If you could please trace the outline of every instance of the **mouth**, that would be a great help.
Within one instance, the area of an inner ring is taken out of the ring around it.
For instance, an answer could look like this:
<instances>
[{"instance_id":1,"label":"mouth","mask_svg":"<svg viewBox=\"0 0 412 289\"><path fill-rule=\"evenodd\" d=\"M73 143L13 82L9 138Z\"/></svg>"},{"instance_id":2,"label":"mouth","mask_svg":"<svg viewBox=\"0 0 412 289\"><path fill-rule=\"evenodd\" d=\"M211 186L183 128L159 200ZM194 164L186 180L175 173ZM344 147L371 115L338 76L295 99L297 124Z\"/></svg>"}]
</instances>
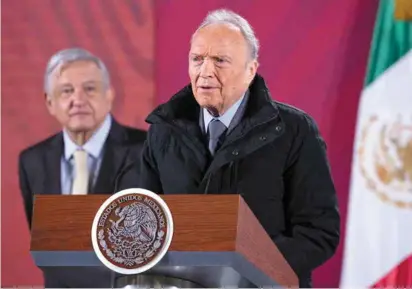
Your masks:
<instances>
[{"instance_id":1,"label":"mouth","mask_svg":"<svg viewBox=\"0 0 412 289\"><path fill-rule=\"evenodd\" d=\"M210 90L217 89L217 87L209 86L198 86L199 89L204 90Z\"/></svg>"},{"instance_id":2,"label":"mouth","mask_svg":"<svg viewBox=\"0 0 412 289\"><path fill-rule=\"evenodd\" d=\"M84 112L75 112L77 113L73 113L69 115L70 117L81 116L86 116L90 115L90 113Z\"/></svg>"}]
</instances>

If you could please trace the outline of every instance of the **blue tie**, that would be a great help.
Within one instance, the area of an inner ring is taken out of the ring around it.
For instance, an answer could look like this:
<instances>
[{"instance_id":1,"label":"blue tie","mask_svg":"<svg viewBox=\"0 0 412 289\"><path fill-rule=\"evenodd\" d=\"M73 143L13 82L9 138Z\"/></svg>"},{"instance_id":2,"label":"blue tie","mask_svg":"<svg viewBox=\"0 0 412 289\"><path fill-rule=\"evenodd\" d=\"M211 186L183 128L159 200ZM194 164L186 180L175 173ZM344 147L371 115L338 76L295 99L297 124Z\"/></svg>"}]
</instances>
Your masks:
<instances>
[{"instance_id":1,"label":"blue tie","mask_svg":"<svg viewBox=\"0 0 412 289\"><path fill-rule=\"evenodd\" d=\"M221 144L221 137L225 132L227 129L225 125L219 120L217 119L213 119L209 124L208 128L209 136L209 143L208 147L211 154L214 155L216 151L219 147Z\"/></svg>"}]
</instances>

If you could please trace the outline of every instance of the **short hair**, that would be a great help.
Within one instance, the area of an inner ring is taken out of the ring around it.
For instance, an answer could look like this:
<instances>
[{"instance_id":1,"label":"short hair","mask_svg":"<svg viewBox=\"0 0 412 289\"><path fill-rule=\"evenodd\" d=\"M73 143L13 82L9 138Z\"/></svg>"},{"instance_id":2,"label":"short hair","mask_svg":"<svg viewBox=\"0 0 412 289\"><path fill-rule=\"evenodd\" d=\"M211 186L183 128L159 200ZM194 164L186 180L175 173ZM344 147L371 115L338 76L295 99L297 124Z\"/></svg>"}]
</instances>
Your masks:
<instances>
[{"instance_id":1,"label":"short hair","mask_svg":"<svg viewBox=\"0 0 412 289\"><path fill-rule=\"evenodd\" d=\"M257 60L259 51L259 42L255 35L254 31L252 27L247 20L238 14L230 10L226 9L220 9L209 12L195 32L192 37L202 28L212 24L223 24L230 25L234 26L240 30L246 41L249 47L251 54L252 59Z\"/></svg>"},{"instance_id":2,"label":"short hair","mask_svg":"<svg viewBox=\"0 0 412 289\"><path fill-rule=\"evenodd\" d=\"M95 63L102 72L104 87L105 85L105 89L108 89L110 85L110 76L108 70L106 66L101 59L90 52L84 49L80 48L70 48L68 49L60 50L51 57L48 62L47 65L44 78L44 92L48 94L50 93L50 79L52 75L56 70L69 63L80 61L90 61Z\"/></svg>"}]
</instances>

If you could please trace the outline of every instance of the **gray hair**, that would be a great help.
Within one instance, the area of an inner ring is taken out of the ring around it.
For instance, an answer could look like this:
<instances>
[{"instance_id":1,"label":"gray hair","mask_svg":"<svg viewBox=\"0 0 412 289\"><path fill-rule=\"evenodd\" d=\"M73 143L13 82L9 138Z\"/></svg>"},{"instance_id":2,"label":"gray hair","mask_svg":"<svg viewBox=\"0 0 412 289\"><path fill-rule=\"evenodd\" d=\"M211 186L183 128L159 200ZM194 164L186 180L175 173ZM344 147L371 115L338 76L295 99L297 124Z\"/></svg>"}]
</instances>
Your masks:
<instances>
[{"instance_id":1,"label":"gray hair","mask_svg":"<svg viewBox=\"0 0 412 289\"><path fill-rule=\"evenodd\" d=\"M234 12L230 10L224 9L219 9L214 11L209 12L194 34L199 30L204 27L213 24L223 24L230 25L234 26L240 30L246 41L250 49L252 59L257 61L259 49L259 42L255 35L254 31L252 27L245 18Z\"/></svg>"},{"instance_id":2,"label":"gray hair","mask_svg":"<svg viewBox=\"0 0 412 289\"><path fill-rule=\"evenodd\" d=\"M78 61L90 61L95 63L102 72L104 86L106 90L110 85L110 76L108 70L106 66L101 59L94 55L90 52L84 49L80 48L70 48L59 51L50 58L47 64L44 79L44 92L50 95L50 80L53 73L58 69L67 64Z\"/></svg>"}]
</instances>

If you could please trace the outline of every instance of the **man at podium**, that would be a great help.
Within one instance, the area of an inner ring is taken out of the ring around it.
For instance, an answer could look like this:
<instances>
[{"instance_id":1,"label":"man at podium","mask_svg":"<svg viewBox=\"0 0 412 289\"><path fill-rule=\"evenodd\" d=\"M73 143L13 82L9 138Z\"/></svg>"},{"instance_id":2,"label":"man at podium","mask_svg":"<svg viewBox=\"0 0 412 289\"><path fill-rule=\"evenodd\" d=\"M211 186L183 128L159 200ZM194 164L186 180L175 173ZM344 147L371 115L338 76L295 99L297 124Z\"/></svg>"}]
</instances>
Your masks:
<instances>
[{"instance_id":1,"label":"man at podium","mask_svg":"<svg viewBox=\"0 0 412 289\"><path fill-rule=\"evenodd\" d=\"M300 287L311 287L311 272L331 257L338 246L340 233L340 221L335 190L326 154L326 146L312 117L304 112L286 104L272 100L264 79L257 73L259 45L252 28L244 18L228 10L218 10L208 14L204 21L192 36L189 57L189 74L191 83L179 91L167 102L156 108L146 119L150 126L142 157L141 187L162 194L241 194L297 275Z\"/></svg>"},{"instance_id":2,"label":"man at podium","mask_svg":"<svg viewBox=\"0 0 412 289\"><path fill-rule=\"evenodd\" d=\"M31 228L33 201L33 194L111 194L121 188L136 187L139 176L138 166L133 170L127 168L134 163L139 164L139 158L146 135L145 131L124 126L117 122L110 113L114 99L114 92L110 82L109 72L102 60L86 50L78 48L72 48L60 51L51 57L47 65L44 82L45 100L48 111L63 127L62 131L22 151L19 157L19 181L28 223ZM64 280L46 274L45 287L67 287ZM127 170L127 174L122 173Z\"/></svg>"}]
</instances>

